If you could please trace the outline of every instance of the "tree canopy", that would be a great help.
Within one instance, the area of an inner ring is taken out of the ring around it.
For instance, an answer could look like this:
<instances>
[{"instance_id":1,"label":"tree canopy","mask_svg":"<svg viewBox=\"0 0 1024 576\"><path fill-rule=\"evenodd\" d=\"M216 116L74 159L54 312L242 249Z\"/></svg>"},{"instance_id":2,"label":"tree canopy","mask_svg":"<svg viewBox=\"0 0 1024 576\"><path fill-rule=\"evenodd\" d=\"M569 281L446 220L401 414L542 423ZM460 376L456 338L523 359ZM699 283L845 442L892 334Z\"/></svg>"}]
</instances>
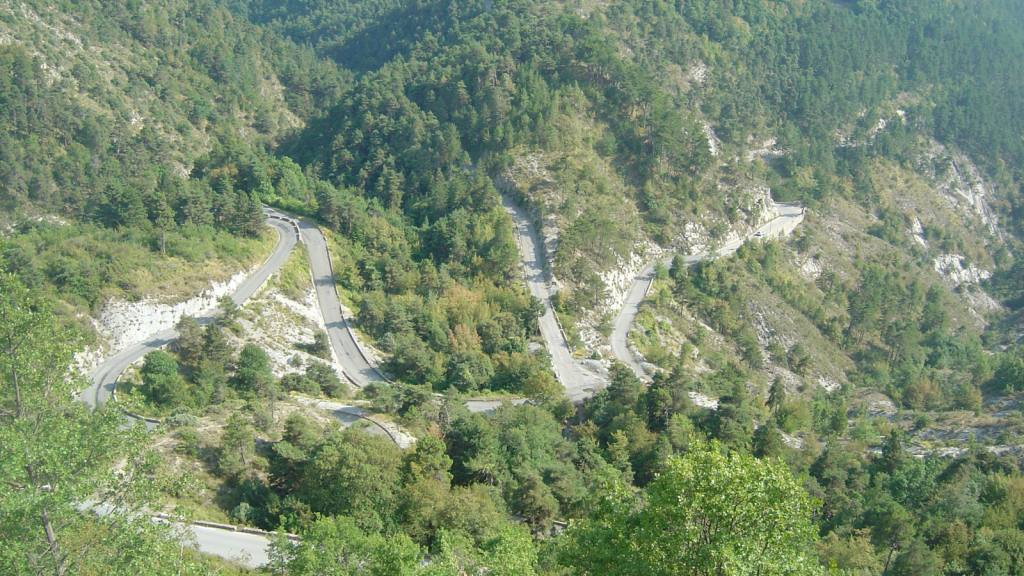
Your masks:
<instances>
[{"instance_id":1,"label":"tree canopy","mask_svg":"<svg viewBox=\"0 0 1024 576\"><path fill-rule=\"evenodd\" d=\"M662 474L649 485L642 500L621 485L614 486L596 496L592 515L572 523L566 534L568 542L560 558L581 574L779 574L815 574L820 572L813 558L816 535L811 520L814 504L783 463L736 453L724 455L716 443L691 445L689 453L669 459Z\"/></svg>"}]
</instances>

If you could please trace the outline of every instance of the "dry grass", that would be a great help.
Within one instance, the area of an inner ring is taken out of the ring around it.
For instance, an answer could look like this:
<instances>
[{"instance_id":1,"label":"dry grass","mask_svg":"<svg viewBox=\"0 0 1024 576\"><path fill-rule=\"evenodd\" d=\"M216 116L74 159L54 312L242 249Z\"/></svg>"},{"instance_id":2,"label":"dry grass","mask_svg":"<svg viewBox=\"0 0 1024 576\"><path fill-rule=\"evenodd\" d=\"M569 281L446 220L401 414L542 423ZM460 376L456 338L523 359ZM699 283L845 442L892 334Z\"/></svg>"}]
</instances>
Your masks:
<instances>
[{"instance_id":1,"label":"dry grass","mask_svg":"<svg viewBox=\"0 0 1024 576\"><path fill-rule=\"evenodd\" d=\"M302 301L306 293L313 288L308 260L308 251L304 244L298 243L288 259L272 280L273 285L279 289L283 295L292 300Z\"/></svg>"},{"instance_id":2,"label":"dry grass","mask_svg":"<svg viewBox=\"0 0 1024 576\"><path fill-rule=\"evenodd\" d=\"M254 239L236 238L246 256L239 260L222 258L216 255L212 258L200 263L188 262L179 258L165 258L163 263L152 267L153 271L137 270L133 273L141 276L136 283L142 295L166 301L176 301L189 298L209 288L211 282L225 282L240 271L252 269L259 266L270 256L278 242L278 234L268 227L262 231L260 236Z\"/></svg>"}]
</instances>

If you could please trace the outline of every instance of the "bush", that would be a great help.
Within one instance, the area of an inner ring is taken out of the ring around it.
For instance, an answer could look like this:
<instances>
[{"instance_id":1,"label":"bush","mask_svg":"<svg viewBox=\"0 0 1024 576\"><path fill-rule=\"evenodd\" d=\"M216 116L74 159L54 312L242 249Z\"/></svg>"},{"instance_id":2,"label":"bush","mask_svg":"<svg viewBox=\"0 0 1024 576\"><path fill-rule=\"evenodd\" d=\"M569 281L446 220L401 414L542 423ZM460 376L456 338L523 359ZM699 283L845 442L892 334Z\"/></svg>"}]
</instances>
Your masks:
<instances>
[{"instance_id":1,"label":"bush","mask_svg":"<svg viewBox=\"0 0 1024 576\"><path fill-rule=\"evenodd\" d=\"M322 331L318 331L314 333L314 342L307 347L307 351L312 355L325 360L330 358L330 345L328 335Z\"/></svg>"},{"instance_id":2,"label":"bush","mask_svg":"<svg viewBox=\"0 0 1024 576\"><path fill-rule=\"evenodd\" d=\"M318 382L306 375L295 373L284 374L280 381L281 388L286 391L294 391L311 396L319 396L323 394L323 390Z\"/></svg>"},{"instance_id":3,"label":"bush","mask_svg":"<svg viewBox=\"0 0 1024 576\"><path fill-rule=\"evenodd\" d=\"M789 434L801 429L809 428L811 421L811 414L806 404L801 402L789 402L780 408L775 416L780 428Z\"/></svg>"},{"instance_id":4,"label":"bush","mask_svg":"<svg viewBox=\"0 0 1024 576\"><path fill-rule=\"evenodd\" d=\"M189 414L176 414L165 419L164 424L171 428L190 427L198 426L200 422L196 416Z\"/></svg>"},{"instance_id":5,"label":"bush","mask_svg":"<svg viewBox=\"0 0 1024 576\"><path fill-rule=\"evenodd\" d=\"M305 371L305 377L315 383L328 397L335 398L341 397L346 395L348 391L346 383L341 380L334 369L330 366L324 363L318 362L310 362Z\"/></svg>"},{"instance_id":6,"label":"bush","mask_svg":"<svg viewBox=\"0 0 1024 576\"><path fill-rule=\"evenodd\" d=\"M298 392L311 396L319 396L323 394L323 391L318 383L306 377L301 377L298 382L298 386L294 389Z\"/></svg>"},{"instance_id":7,"label":"bush","mask_svg":"<svg viewBox=\"0 0 1024 576\"><path fill-rule=\"evenodd\" d=\"M242 502L231 511L231 517L232 517L243 523L247 522L252 515L252 507L246 502Z\"/></svg>"},{"instance_id":8,"label":"bush","mask_svg":"<svg viewBox=\"0 0 1024 576\"><path fill-rule=\"evenodd\" d=\"M273 415L267 407L259 403L251 402L246 405L246 410L252 414L253 420L253 424L256 428L265 433L269 433L273 425Z\"/></svg>"},{"instance_id":9,"label":"bush","mask_svg":"<svg viewBox=\"0 0 1024 576\"><path fill-rule=\"evenodd\" d=\"M180 442L175 448L176 452L193 457L197 457L199 453L200 443L201 439L199 433L193 428L189 427L181 430L178 434L178 438Z\"/></svg>"},{"instance_id":10,"label":"bush","mask_svg":"<svg viewBox=\"0 0 1024 576\"><path fill-rule=\"evenodd\" d=\"M142 390L149 401L156 405L177 407L189 403L191 399L188 391L178 372L177 362L169 355L163 351L157 350L147 354L140 372L142 380Z\"/></svg>"}]
</instances>

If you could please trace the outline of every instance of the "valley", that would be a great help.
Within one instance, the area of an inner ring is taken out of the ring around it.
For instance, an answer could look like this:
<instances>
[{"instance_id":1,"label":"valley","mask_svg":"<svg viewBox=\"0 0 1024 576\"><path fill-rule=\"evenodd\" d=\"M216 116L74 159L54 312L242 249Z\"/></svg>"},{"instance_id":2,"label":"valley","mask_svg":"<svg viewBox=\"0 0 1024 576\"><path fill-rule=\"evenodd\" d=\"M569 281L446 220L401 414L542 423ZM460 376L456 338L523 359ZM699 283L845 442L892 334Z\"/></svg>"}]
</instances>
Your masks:
<instances>
[{"instance_id":1,"label":"valley","mask_svg":"<svg viewBox=\"0 0 1024 576\"><path fill-rule=\"evenodd\" d=\"M896 576L1024 573L1024 498L1024 191L1024 11L1012 0L974 2L779 0L610 1L180 0L0 3L0 485L0 574L350 574L563 576L712 574Z\"/></svg>"}]
</instances>

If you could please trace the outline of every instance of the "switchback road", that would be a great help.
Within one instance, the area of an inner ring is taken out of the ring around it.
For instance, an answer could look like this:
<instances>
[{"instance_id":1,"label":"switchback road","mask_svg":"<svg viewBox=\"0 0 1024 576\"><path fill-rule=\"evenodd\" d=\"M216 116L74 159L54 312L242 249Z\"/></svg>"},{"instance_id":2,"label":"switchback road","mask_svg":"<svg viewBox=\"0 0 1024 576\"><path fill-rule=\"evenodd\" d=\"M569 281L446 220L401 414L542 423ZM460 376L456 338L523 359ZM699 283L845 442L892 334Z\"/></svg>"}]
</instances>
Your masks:
<instances>
[{"instance_id":1,"label":"switchback road","mask_svg":"<svg viewBox=\"0 0 1024 576\"><path fill-rule=\"evenodd\" d=\"M612 334L610 338L612 351L615 358L630 366L639 378L647 379L648 375L630 351L628 345L628 334L639 311L640 304L647 294L653 282L656 260L650 263L638 273L628 293L623 307L615 320ZM751 238L781 237L790 234L803 219L803 210L800 206L791 204L777 204L780 215L745 238L729 243L713 253L719 256L730 254ZM706 253L684 256L687 266L692 265L710 254ZM659 259L667 269L671 266L673 255Z\"/></svg>"},{"instance_id":2,"label":"switchback road","mask_svg":"<svg viewBox=\"0 0 1024 576\"><path fill-rule=\"evenodd\" d=\"M354 384L361 387L373 382L381 382L386 380L367 360L359 348L350 327L342 314L335 286L326 239L315 225L269 208L264 208L267 224L279 231L279 240L271 255L258 270L239 285L231 298L240 306L259 290L269 278L283 266L300 237L307 247L309 262L319 304L334 352L345 373ZM177 332L172 328L154 335L144 342L130 347L102 363L92 376L92 384L81 393L80 400L94 408L110 399L119 375L130 365L150 352L161 348L177 339ZM191 525L199 550L227 558L247 558L246 564L259 566L267 562L266 549L270 541L262 536L221 530ZM213 322L214 316L196 319L202 324ZM388 432L380 424L370 420L383 431ZM359 418L371 420L363 414Z\"/></svg>"},{"instance_id":3,"label":"switchback road","mask_svg":"<svg viewBox=\"0 0 1024 576\"><path fill-rule=\"evenodd\" d=\"M258 270L244 281L232 295L232 299L241 306L284 264L300 237L306 245L318 301L333 349L345 373L354 384L361 387L373 382L382 382L386 379L368 362L356 342L350 326L342 313L336 290L326 240L316 225L266 207L263 212L268 216L267 223L279 231L280 238L272 254ZM154 335L145 342L129 347L100 365L93 375L93 383L82 392L80 399L93 407L102 404L110 398L119 375L130 365L149 352L161 348L177 338L177 332L171 328ZM213 316L196 319L202 324L213 322Z\"/></svg>"},{"instance_id":4,"label":"switchback road","mask_svg":"<svg viewBox=\"0 0 1024 576\"><path fill-rule=\"evenodd\" d=\"M92 384L81 393L80 400L93 407L103 404L110 398L119 375L130 365L150 352L161 348L178 338L176 330L168 329L154 335L145 342L129 347L101 364L92 376ZM243 281L232 295L232 299L239 305L244 304L285 262L296 244L298 237L296 229L290 221L271 216L272 212L267 208L263 212L269 216L267 223L279 231L279 240L272 254L256 272ZM196 319L201 323L208 323L214 320L213 316Z\"/></svg>"},{"instance_id":5,"label":"switchback road","mask_svg":"<svg viewBox=\"0 0 1024 576\"><path fill-rule=\"evenodd\" d=\"M303 241L307 248L308 256L318 301L332 346L340 363L349 379L360 388L372 383L387 382L385 378L368 360L357 343L349 321L343 315L336 289L335 280L326 240L322 232L316 225L301 219L295 219ZM278 212L282 216L289 217Z\"/></svg>"},{"instance_id":6,"label":"switchback road","mask_svg":"<svg viewBox=\"0 0 1024 576\"><path fill-rule=\"evenodd\" d=\"M544 269L542 255L542 245L538 242L536 233L528 215L503 194L502 203L505 210L513 219L522 267L522 273L531 294L541 300L544 306L544 313L539 320L540 330L552 359L552 364L557 380L564 386L566 395L574 401L581 400L592 395L598 384L596 375L587 370L573 358L568 344L555 316L551 303L551 294L548 277Z\"/></svg>"}]
</instances>

